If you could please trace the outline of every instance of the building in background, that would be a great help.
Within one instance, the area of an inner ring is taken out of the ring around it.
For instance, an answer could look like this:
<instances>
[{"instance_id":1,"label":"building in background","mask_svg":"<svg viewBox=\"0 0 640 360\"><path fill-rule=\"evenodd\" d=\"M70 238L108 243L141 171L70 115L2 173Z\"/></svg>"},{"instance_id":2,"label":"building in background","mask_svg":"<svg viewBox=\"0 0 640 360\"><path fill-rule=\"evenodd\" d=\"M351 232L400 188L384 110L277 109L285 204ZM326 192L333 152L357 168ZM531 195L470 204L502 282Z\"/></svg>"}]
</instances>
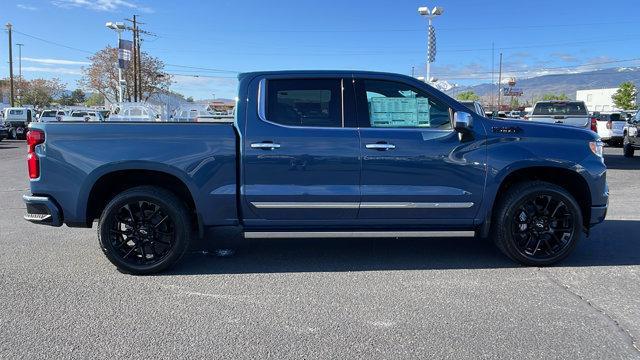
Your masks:
<instances>
[{"instance_id":1,"label":"building in background","mask_svg":"<svg viewBox=\"0 0 640 360\"><path fill-rule=\"evenodd\" d=\"M611 112L625 110L616 108L612 99L612 96L617 92L618 88L607 88L603 89L596 89L580 90L576 91L576 100L580 101L584 101L587 108L590 112L596 111L599 112Z\"/></svg>"}]
</instances>

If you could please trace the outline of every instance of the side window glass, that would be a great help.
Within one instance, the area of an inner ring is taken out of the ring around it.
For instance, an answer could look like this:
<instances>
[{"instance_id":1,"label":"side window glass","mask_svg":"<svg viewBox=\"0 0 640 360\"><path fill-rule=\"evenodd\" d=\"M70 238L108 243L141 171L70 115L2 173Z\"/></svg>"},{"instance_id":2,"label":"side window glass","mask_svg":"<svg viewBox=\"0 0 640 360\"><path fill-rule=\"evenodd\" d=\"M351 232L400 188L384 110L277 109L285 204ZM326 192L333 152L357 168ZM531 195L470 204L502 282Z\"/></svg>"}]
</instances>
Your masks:
<instances>
[{"instance_id":1,"label":"side window glass","mask_svg":"<svg viewBox=\"0 0 640 360\"><path fill-rule=\"evenodd\" d=\"M427 128L447 130L452 128L448 106L431 97L426 93L407 84L397 82L376 80L363 80L364 91L366 95L368 122L369 127L396 128Z\"/></svg>"},{"instance_id":2,"label":"side window glass","mask_svg":"<svg viewBox=\"0 0 640 360\"><path fill-rule=\"evenodd\" d=\"M284 125L293 126L326 127L342 127L340 80L334 79L299 79L289 80L268 80L267 85L266 117L269 121Z\"/></svg>"}]
</instances>

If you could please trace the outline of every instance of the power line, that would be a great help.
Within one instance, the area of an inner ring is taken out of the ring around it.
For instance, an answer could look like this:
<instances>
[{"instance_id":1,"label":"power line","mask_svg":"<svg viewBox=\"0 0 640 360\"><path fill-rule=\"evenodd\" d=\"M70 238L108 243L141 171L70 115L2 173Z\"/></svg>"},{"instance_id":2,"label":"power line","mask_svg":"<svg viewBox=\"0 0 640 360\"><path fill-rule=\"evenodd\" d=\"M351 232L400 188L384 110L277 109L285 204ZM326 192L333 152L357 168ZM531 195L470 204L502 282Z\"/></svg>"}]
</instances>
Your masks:
<instances>
[{"instance_id":1,"label":"power line","mask_svg":"<svg viewBox=\"0 0 640 360\"><path fill-rule=\"evenodd\" d=\"M94 52L77 48L62 44L52 41L44 39L43 38L28 34L25 33L14 29L13 31L24 36L38 40L47 43L54 45L81 52L90 54L94 54Z\"/></svg>"}]
</instances>

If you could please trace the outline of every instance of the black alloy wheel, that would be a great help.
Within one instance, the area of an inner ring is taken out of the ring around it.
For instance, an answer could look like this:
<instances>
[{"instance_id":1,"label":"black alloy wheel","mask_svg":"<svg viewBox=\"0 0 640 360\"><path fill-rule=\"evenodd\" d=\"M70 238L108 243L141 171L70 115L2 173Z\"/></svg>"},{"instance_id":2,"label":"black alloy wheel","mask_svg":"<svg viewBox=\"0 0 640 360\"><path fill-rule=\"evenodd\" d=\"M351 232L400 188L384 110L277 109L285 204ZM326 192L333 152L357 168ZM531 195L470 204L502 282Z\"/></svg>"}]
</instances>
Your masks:
<instances>
[{"instance_id":1,"label":"black alloy wheel","mask_svg":"<svg viewBox=\"0 0 640 360\"><path fill-rule=\"evenodd\" d=\"M189 215L183 203L173 194L163 189L149 186L144 186L131 189L119 194L107 205L100 219L98 229L99 242L103 251L110 261L122 271L135 274L149 274L164 270L179 260L186 250L189 240L190 230Z\"/></svg>"},{"instance_id":2,"label":"black alloy wheel","mask_svg":"<svg viewBox=\"0 0 640 360\"><path fill-rule=\"evenodd\" d=\"M562 199L549 194L534 194L525 198L518 204L512 221L511 234L515 241L516 248L522 256L529 257L534 259L545 260L553 258L564 251L569 244L575 233L574 216Z\"/></svg>"},{"instance_id":3,"label":"black alloy wheel","mask_svg":"<svg viewBox=\"0 0 640 360\"><path fill-rule=\"evenodd\" d=\"M175 242L175 225L160 205L153 202L141 200L133 200L121 206L108 224L110 233L109 240L116 254L124 261L137 265L147 265L157 263L167 256Z\"/></svg>"},{"instance_id":4,"label":"black alloy wheel","mask_svg":"<svg viewBox=\"0 0 640 360\"><path fill-rule=\"evenodd\" d=\"M581 236L583 223L581 209L571 194L563 188L554 184L540 181L531 181L516 184L509 188L494 211L494 220L492 228L493 239L499 249L512 259L525 265L538 266L544 266L553 264L567 257L575 247Z\"/></svg>"}]
</instances>

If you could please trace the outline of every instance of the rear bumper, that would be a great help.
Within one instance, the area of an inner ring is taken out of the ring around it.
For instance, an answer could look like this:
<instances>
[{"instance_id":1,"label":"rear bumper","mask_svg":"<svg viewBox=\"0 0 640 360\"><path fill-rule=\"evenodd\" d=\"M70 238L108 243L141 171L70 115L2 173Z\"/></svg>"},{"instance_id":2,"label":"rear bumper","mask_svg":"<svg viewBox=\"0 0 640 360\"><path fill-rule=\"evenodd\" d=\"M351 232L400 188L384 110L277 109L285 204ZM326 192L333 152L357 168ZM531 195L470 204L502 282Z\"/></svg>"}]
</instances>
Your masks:
<instances>
[{"instance_id":1,"label":"rear bumper","mask_svg":"<svg viewBox=\"0 0 640 360\"><path fill-rule=\"evenodd\" d=\"M604 221L607 211L608 207L609 206L606 205L602 206L592 206L591 209L590 226L593 226L598 224Z\"/></svg>"},{"instance_id":2,"label":"rear bumper","mask_svg":"<svg viewBox=\"0 0 640 360\"><path fill-rule=\"evenodd\" d=\"M31 222L44 225L59 227L63 225L62 212L58 206L52 198L47 196L43 196L23 195L23 200L26 204L27 212L24 216L24 219Z\"/></svg>"}]
</instances>

